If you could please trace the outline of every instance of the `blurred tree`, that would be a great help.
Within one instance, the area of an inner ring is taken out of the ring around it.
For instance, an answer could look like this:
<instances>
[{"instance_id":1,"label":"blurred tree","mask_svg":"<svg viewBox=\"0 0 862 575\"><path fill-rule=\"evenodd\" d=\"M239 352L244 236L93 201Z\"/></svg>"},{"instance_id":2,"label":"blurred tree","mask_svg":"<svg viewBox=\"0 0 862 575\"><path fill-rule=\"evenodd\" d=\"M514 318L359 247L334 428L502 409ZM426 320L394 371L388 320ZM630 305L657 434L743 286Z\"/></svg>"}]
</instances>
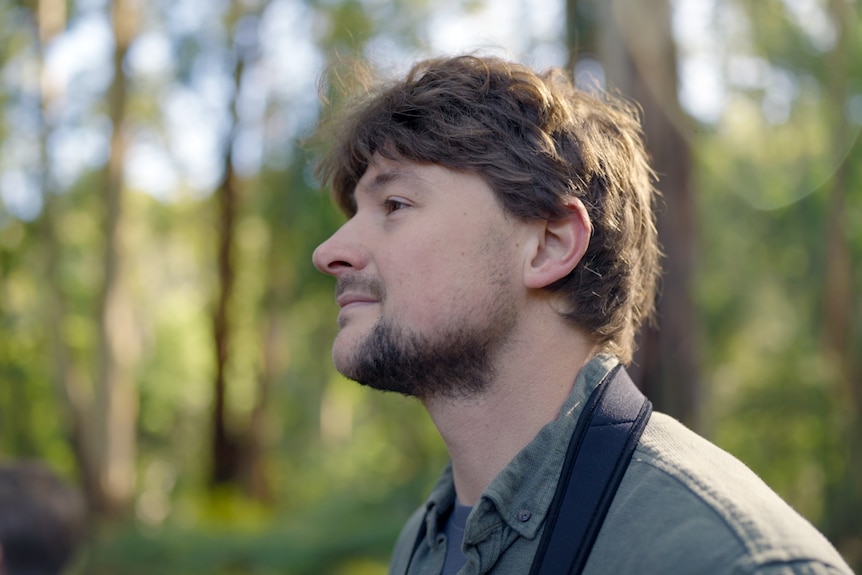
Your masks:
<instances>
[{"instance_id":1,"label":"blurred tree","mask_svg":"<svg viewBox=\"0 0 862 575\"><path fill-rule=\"evenodd\" d=\"M212 440L212 481L215 485L238 482L244 466L241 455L243 441L231 432L228 425L227 372L232 350L232 302L234 298L236 223L239 216L242 184L239 180L234 165L234 151L239 120L237 112L237 102L242 85L245 60L250 55L240 50L242 40L238 38L238 27L243 21L242 2L234 1L230 5L226 26L232 41L229 53L233 59L232 90L229 118L230 130L225 142L221 181L214 194L218 204L218 228L214 238L218 243L217 254L218 292L213 314L215 360L215 377L213 389Z\"/></svg>"},{"instance_id":2,"label":"blurred tree","mask_svg":"<svg viewBox=\"0 0 862 575\"><path fill-rule=\"evenodd\" d=\"M53 384L69 444L80 463L79 473L87 474L94 470L92 462L92 453L86 440L86 416L73 380L70 351L63 335L63 326L67 317L67 302L60 269L62 255L57 230L58 193L49 166L49 141L55 128L54 119L66 88L60 78L49 76L45 60L45 47L64 31L67 23L66 4L63 0L38 0L35 13L37 24L37 59L40 69L39 98L39 162L43 169L39 170L39 190L43 200L43 209L40 220L39 233L44 253L44 276L47 281L41 297L45 300L43 324L47 333ZM83 481L94 492L89 494L92 501L95 497L96 478L88 478Z\"/></svg>"},{"instance_id":3,"label":"blurred tree","mask_svg":"<svg viewBox=\"0 0 862 575\"><path fill-rule=\"evenodd\" d=\"M695 216L690 178L691 162L687 132L691 130L678 102L677 56L671 28L671 8L668 0L616 0L610 3L591 0L567 0L567 37L570 68L586 82L589 69L579 66L596 57L601 64L610 90L619 91L640 105L647 147L659 179L657 186L662 195L657 204L659 238L664 252L661 290L657 303L657 323L645 327L639 338L639 348L631 370L634 378L659 409L679 419L693 428L700 428L700 361L698 357L699 328L691 294L692 267L696 252Z\"/></svg>"},{"instance_id":4,"label":"blurred tree","mask_svg":"<svg viewBox=\"0 0 862 575\"><path fill-rule=\"evenodd\" d=\"M625 40L624 65L617 69L628 70L627 79L620 79L620 86L642 106L645 138L658 178L657 186L661 194L656 206L659 237L664 254L662 279L657 307L657 323L646 327L641 335L642 350L636 359L643 388L654 400L659 409L672 415L694 429L701 429L702 392L700 346L701 327L692 296L692 278L698 243L693 191L690 140L694 128L679 104L678 58L672 28L671 4L666 0L642 2L627 1L614 3L614 17Z\"/></svg>"},{"instance_id":5,"label":"blurred tree","mask_svg":"<svg viewBox=\"0 0 862 575\"><path fill-rule=\"evenodd\" d=\"M858 2L797 3L780 1L730 0L714 5L712 18L727 31L721 39L721 109L696 137L700 212L698 220L708 248L699 267L698 306L708 325L703 352L711 379L711 421L716 440L748 463L798 509L822 529L857 570L862 564L862 515L858 445L860 413L854 396L860 382L853 351L860 348L858 293L862 290L862 278L853 262L862 259L862 246L857 240L862 174L858 168L860 120L853 103L860 98L861 25Z\"/></svg>"},{"instance_id":6,"label":"blurred tree","mask_svg":"<svg viewBox=\"0 0 862 575\"><path fill-rule=\"evenodd\" d=\"M17 220L12 206L0 205L0 303L0 329L4 334L20 332L20 337L0 337L0 380L3 384L0 393L0 449L31 456L38 452L38 440L33 432L32 421L38 418L35 402L45 397L30 385L34 372L31 368L37 345L22 319L29 302L20 297L20 289L28 284L27 263L27 250L39 242L31 227ZM17 63L26 60L31 47L35 45L35 53L39 53L39 28L36 16L36 7L23 1L0 5L0 31L3 47L0 51L0 70L14 70ZM12 108L23 105L38 90L32 77L30 83L21 83L17 90L9 90L0 95L0 105ZM16 130L15 118L0 119L0 141L7 150L14 151L15 147L7 144ZM38 125L34 135L38 139L40 151L44 141L42 125Z\"/></svg>"},{"instance_id":7,"label":"blurred tree","mask_svg":"<svg viewBox=\"0 0 862 575\"><path fill-rule=\"evenodd\" d=\"M122 515L128 512L134 495L136 476L136 437L137 403L135 380L135 365L139 350L133 315L125 284L128 272L127 253L124 167L128 143L125 123L126 119L129 87L125 69L126 57L140 26L140 6L133 0L116 0L109 5L113 40L113 75L107 96L108 116L111 126L108 159L103 172L104 215L103 223L104 237L103 274L98 306L98 342L92 417L87 419L92 426L86 436L92 458L82 462L95 467L84 475L89 480L85 486L91 505L96 512L108 515Z\"/></svg>"},{"instance_id":8,"label":"blurred tree","mask_svg":"<svg viewBox=\"0 0 862 575\"><path fill-rule=\"evenodd\" d=\"M843 0L831 0L828 4L829 13L836 32L835 44L831 54L827 81L829 108L828 120L832 138L829 156L836 168L827 186L828 193L825 230L825 309L822 329L826 360L834 365L838 382L836 409L846 445L846 472L830 502L832 514L836 519L835 533L847 549L854 549L856 566L862 565L862 535L858 531L862 526L862 445L859 440L862 435L862 367L852 323L859 293L853 285L852 249L848 230L847 201L853 181L852 164L848 155L858 148L858 129L852 131L847 115L847 105L852 95L848 86L850 78L858 77L850 62L862 58L862 44L859 40L859 16L854 9L858 4ZM856 191L862 182L857 170Z\"/></svg>"},{"instance_id":9,"label":"blurred tree","mask_svg":"<svg viewBox=\"0 0 862 575\"><path fill-rule=\"evenodd\" d=\"M826 230L826 254L824 340L827 353L837 366L842 382L842 391L848 408L852 410L851 420L862 418L862 377L858 354L854 353L852 324L854 297L852 282L851 248L846 215L848 190L851 177L851 165L846 158L858 133L851 130L845 109L852 94L848 91L848 79L854 73L848 62L854 53L851 39L856 21L852 5L845 0L831 0L829 4L832 20L835 24L837 38L830 59L828 85L829 91L832 143L831 157L836 169L830 180Z\"/></svg>"},{"instance_id":10,"label":"blurred tree","mask_svg":"<svg viewBox=\"0 0 862 575\"><path fill-rule=\"evenodd\" d=\"M105 167L100 185L108 208L104 221L104 269L100 318L101 350L84 343L73 350L69 342L70 325L90 307L87 303L70 315L70 300L77 299L78 286L69 281L70 256L74 250L63 244L71 230L76 242L89 236L84 229L70 230L69 200L74 194L61 197L60 176L53 170L51 147L58 136L58 126L66 109L67 79L48 65L48 49L65 32L67 20L66 1L38 0L15 6L30 36L24 46L33 46L32 53L22 48L15 59L18 70L35 69L35 81L21 83L18 115L33 114L35 130L30 134L15 132L12 149L26 148L28 137L34 140L37 153L31 162L9 168L32 172L33 189L29 191L33 212L17 216L34 220L32 241L19 243L22 258L33 258L35 269L22 268L9 285L21 285L40 277L34 309L15 301L13 314L31 313L43 321L40 332L30 336L34 356L17 359L28 362L29 377L19 382L27 391L27 405L33 405L28 431L34 442L31 452L17 453L40 457L57 446L38 431L41 427L65 434L74 453L91 508L102 514L121 514L128 509L134 490L135 447L134 390L129 362L135 351L133 330L129 329L120 283L125 271L119 267L122 221L120 214L123 158L122 125L126 95L122 67L124 55L131 40L128 16L119 16L115 24L117 52L108 116L114 121L112 152L117 158ZM33 401L44 380L54 382L55 398L41 396L35 405ZM20 324L14 327L19 342L25 337ZM92 352L90 359L81 361L82 352ZM35 360L46 351L50 360ZM44 363L44 369L31 369ZM46 428L46 421L57 422Z\"/></svg>"}]
</instances>

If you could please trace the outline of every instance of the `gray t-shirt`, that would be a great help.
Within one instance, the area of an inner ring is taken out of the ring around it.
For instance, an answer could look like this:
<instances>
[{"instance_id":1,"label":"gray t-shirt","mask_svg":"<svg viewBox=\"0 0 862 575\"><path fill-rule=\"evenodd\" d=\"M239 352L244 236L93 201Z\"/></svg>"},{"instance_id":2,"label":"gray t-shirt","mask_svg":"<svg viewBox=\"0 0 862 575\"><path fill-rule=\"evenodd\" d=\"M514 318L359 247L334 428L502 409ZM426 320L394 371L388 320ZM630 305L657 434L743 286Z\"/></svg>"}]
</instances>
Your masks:
<instances>
[{"instance_id":1,"label":"gray t-shirt","mask_svg":"<svg viewBox=\"0 0 862 575\"><path fill-rule=\"evenodd\" d=\"M453 510L450 514L445 526L444 531L447 541L445 561L441 575L456 575L464 565L466 563L466 559L461 550L467 519L473 507L467 506L462 504L456 499Z\"/></svg>"}]
</instances>

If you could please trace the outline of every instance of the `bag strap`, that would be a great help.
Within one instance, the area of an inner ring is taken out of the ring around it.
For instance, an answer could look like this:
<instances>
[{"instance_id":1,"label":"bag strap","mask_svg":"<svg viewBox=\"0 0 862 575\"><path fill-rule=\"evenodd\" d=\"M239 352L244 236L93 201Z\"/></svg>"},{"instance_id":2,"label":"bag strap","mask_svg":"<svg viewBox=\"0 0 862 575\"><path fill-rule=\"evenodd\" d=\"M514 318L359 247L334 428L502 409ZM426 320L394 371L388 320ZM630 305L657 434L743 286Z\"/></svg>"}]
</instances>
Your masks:
<instances>
[{"instance_id":1,"label":"bag strap","mask_svg":"<svg viewBox=\"0 0 862 575\"><path fill-rule=\"evenodd\" d=\"M588 399L571 439L555 494L550 507L545 528L529 575L576 575L583 570L606 515L652 411L652 404L637 388L623 367L619 364L607 374Z\"/></svg>"}]
</instances>

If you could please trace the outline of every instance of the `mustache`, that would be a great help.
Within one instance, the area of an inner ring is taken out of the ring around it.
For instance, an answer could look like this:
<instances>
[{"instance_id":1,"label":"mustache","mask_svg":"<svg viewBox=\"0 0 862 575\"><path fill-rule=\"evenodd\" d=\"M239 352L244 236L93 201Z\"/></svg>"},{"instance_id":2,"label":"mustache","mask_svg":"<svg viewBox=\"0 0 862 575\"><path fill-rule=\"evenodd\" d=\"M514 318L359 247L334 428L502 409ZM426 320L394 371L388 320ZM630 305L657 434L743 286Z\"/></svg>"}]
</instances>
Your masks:
<instances>
[{"instance_id":1,"label":"mustache","mask_svg":"<svg viewBox=\"0 0 862 575\"><path fill-rule=\"evenodd\" d=\"M357 292L361 294L371 296L378 301L382 301L385 297L385 289L382 282L376 279L352 275L339 277L336 285L335 294L336 298L348 291Z\"/></svg>"}]
</instances>

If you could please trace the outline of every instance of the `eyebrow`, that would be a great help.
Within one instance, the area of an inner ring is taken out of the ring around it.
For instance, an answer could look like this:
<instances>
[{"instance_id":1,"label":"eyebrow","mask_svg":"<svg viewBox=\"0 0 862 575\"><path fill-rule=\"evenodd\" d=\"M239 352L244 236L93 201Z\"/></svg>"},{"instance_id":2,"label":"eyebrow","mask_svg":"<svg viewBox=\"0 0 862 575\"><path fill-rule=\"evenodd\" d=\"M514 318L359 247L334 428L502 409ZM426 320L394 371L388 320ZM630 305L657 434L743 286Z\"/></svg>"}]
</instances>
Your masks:
<instances>
[{"instance_id":1,"label":"eyebrow","mask_svg":"<svg viewBox=\"0 0 862 575\"><path fill-rule=\"evenodd\" d=\"M399 167L381 171L369 182L357 187L356 191L362 191L370 195L375 195L388 186L395 182L411 182L418 184L415 191L423 191L425 182L416 172L408 167Z\"/></svg>"}]
</instances>

